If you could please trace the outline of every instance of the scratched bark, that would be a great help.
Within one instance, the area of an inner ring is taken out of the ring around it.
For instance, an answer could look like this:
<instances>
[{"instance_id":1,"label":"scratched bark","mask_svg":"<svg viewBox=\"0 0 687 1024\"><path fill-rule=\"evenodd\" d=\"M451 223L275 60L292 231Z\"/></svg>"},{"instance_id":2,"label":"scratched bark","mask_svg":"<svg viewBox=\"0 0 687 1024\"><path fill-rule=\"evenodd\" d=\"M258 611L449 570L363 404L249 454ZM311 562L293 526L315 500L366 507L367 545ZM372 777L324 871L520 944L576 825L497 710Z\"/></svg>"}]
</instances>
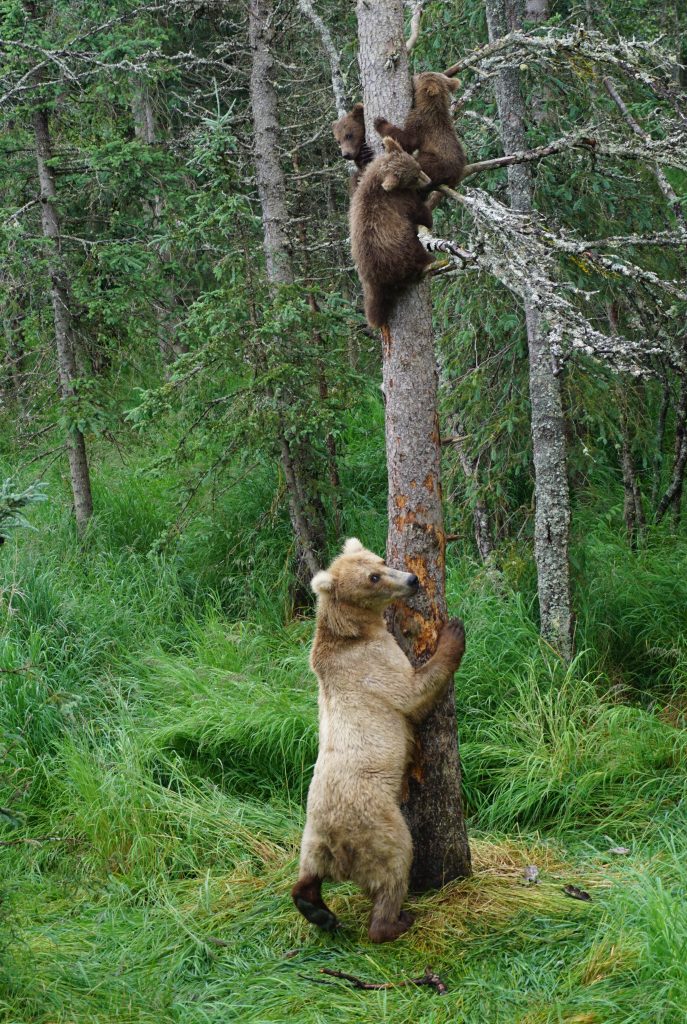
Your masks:
<instances>
[{"instance_id":1,"label":"scratched bark","mask_svg":"<svg viewBox=\"0 0 687 1024\"><path fill-rule=\"evenodd\" d=\"M445 538L441 498L440 443L437 415L437 375L428 284L408 289L382 334L387 458L389 478L387 559L390 565L416 573L423 587L418 598L395 609L389 625L413 663L423 663L434 651L440 626L446 619L445 578ZM439 887L450 880L471 874L470 854L463 813L454 692L452 688L417 732L417 756L409 780L409 794L403 809L413 837L415 856L411 876L411 888L418 891ZM357 7L359 38L359 59L369 145L378 153L382 143L372 127L375 116L383 116L393 123L403 124L413 97L404 38L402 0L359 0Z\"/></svg>"}]
</instances>

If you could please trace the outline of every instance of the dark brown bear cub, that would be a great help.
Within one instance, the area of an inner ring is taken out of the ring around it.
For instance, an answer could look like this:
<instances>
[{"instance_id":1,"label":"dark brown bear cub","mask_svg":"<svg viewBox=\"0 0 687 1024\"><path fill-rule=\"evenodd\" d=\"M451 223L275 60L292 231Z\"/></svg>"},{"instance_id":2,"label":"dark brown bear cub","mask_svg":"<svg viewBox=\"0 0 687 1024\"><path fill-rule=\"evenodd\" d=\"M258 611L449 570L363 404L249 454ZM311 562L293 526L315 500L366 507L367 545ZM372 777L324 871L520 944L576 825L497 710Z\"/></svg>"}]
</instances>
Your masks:
<instances>
[{"instance_id":1,"label":"dark brown bear cub","mask_svg":"<svg viewBox=\"0 0 687 1024\"><path fill-rule=\"evenodd\" d=\"M332 131L340 147L342 158L355 162L357 170L353 175L353 187L357 186L363 171L373 158L373 154L365 142L365 131L364 108L362 103L356 103L351 110L341 118L332 124Z\"/></svg>"},{"instance_id":2,"label":"dark brown bear cub","mask_svg":"<svg viewBox=\"0 0 687 1024\"><path fill-rule=\"evenodd\" d=\"M373 161L365 172L351 202L350 215L351 249L363 289L366 319L371 327L380 327L387 323L400 290L419 279L432 258L419 242L416 225L432 226L432 215L419 192L423 187L422 172L417 162L392 139L387 137L384 141L386 153Z\"/></svg>"},{"instance_id":3,"label":"dark brown bear cub","mask_svg":"<svg viewBox=\"0 0 687 1024\"><path fill-rule=\"evenodd\" d=\"M443 184L453 187L460 181L466 164L465 153L456 133L450 112L450 94L459 88L460 82L456 78L451 79L442 74L428 72L414 76L414 103L402 130L382 118L375 119L375 128L380 136L394 138L406 152L414 153L421 168L430 177L433 187Z\"/></svg>"}]
</instances>

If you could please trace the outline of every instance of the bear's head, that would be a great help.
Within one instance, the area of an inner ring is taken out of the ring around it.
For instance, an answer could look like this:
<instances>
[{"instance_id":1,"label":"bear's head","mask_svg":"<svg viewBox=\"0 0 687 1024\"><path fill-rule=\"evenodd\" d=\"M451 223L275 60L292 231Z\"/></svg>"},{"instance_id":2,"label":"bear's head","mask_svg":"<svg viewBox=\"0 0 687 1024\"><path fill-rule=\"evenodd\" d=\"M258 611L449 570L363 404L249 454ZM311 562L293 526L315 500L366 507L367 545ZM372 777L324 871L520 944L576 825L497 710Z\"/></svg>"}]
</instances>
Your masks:
<instances>
[{"instance_id":1,"label":"bear's head","mask_svg":"<svg viewBox=\"0 0 687 1024\"><path fill-rule=\"evenodd\" d=\"M425 181L430 180L425 177L421 168L413 156L405 152L397 142L391 137L384 137L383 142L385 154L378 158L378 169L382 174L381 186L384 191L391 192L397 189L420 189Z\"/></svg>"},{"instance_id":2,"label":"bear's head","mask_svg":"<svg viewBox=\"0 0 687 1024\"><path fill-rule=\"evenodd\" d=\"M318 596L320 604L345 605L352 609L356 608L373 610L381 613L385 607L398 598L409 597L417 593L419 582L416 575L387 567L382 558L365 548L357 538L349 538L344 545L342 554L335 559L327 570L319 571L311 581L312 588Z\"/></svg>"},{"instance_id":3,"label":"bear's head","mask_svg":"<svg viewBox=\"0 0 687 1024\"><path fill-rule=\"evenodd\" d=\"M415 75L413 79L414 93L414 106L419 107L428 102L435 106L438 101L442 101L448 110L450 94L455 92L460 88L461 82L456 78L449 78L440 73L426 72Z\"/></svg>"},{"instance_id":4,"label":"bear's head","mask_svg":"<svg viewBox=\"0 0 687 1024\"><path fill-rule=\"evenodd\" d=\"M365 140L364 108L362 103L356 103L350 111L337 121L332 124L332 131L340 147L342 158L349 160L354 160L359 156Z\"/></svg>"}]
</instances>

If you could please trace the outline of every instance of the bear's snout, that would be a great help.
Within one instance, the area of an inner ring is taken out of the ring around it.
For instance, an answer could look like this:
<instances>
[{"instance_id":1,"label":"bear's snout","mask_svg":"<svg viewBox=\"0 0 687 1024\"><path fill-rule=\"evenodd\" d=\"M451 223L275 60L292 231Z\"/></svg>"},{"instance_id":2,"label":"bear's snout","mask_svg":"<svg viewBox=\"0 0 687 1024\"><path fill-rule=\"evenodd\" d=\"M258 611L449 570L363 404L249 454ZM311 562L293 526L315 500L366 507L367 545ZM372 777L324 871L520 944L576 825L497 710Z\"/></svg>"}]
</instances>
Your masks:
<instances>
[{"instance_id":1,"label":"bear's snout","mask_svg":"<svg viewBox=\"0 0 687 1024\"><path fill-rule=\"evenodd\" d=\"M407 582L409 586L415 590L419 589L419 579L415 574L411 574L409 577Z\"/></svg>"}]
</instances>

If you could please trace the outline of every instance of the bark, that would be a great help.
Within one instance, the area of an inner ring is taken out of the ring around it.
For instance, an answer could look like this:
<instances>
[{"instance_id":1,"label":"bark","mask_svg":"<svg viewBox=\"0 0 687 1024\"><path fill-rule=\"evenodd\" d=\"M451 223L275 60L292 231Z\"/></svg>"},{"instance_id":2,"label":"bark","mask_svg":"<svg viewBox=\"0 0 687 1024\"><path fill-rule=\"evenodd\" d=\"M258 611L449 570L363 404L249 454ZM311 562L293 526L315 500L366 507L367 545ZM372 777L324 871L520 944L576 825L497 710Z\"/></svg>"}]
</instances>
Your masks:
<instances>
[{"instance_id":1,"label":"bark","mask_svg":"<svg viewBox=\"0 0 687 1024\"><path fill-rule=\"evenodd\" d=\"M158 325L158 345L163 364L165 378L169 379L171 366L185 350L177 336L177 326L173 312L176 305L176 297L173 290L169 289L162 304L156 304L156 313ZM135 136L145 145L152 146L157 142L155 115L150 91L144 83L134 93L132 104ZM159 231L164 211L164 197L158 193L148 205L153 232ZM169 250L157 245L154 250L163 268L171 263L171 255Z\"/></svg>"},{"instance_id":2,"label":"bark","mask_svg":"<svg viewBox=\"0 0 687 1024\"><path fill-rule=\"evenodd\" d=\"M660 522L669 508L673 507L676 527L681 519L681 508L685 471L687 467L687 380L683 379L681 383L681 390L676 412L674 461L671 482L660 500L656 513L656 523Z\"/></svg>"},{"instance_id":3,"label":"bark","mask_svg":"<svg viewBox=\"0 0 687 1024\"><path fill-rule=\"evenodd\" d=\"M663 453L667 416L670 404L670 384L666 382L663 388L663 393L657 421L653 465L653 477L651 495L651 507L655 509L658 498L658 492L661 485L661 480L663 465Z\"/></svg>"},{"instance_id":4,"label":"bark","mask_svg":"<svg viewBox=\"0 0 687 1024\"><path fill-rule=\"evenodd\" d=\"M526 0L525 11L525 19L530 22L539 23L547 20L549 16L549 0Z\"/></svg>"},{"instance_id":5,"label":"bark","mask_svg":"<svg viewBox=\"0 0 687 1024\"><path fill-rule=\"evenodd\" d=\"M423 587L420 597L393 610L389 624L402 647L416 665L426 661L436 646L439 630L447 615L445 596L445 537L441 499L440 444L437 410L438 377L434 349L429 288L426 283L409 289L401 298L387 328L382 331L389 516L387 558L390 565L416 573ZM430 889L471 873L470 854L462 807L460 759L458 752L453 686L417 732L417 756L409 776L409 793L404 808L413 839L415 853L410 886L416 890ZM412 98L404 31L402 0L358 0L359 61L369 145L378 153L382 143L372 128L376 116L383 116L394 123L404 123Z\"/></svg>"},{"instance_id":6,"label":"bark","mask_svg":"<svg viewBox=\"0 0 687 1024\"><path fill-rule=\"evenodd\" d=\"M529 387L535 483L535 516L534 551L537 570L541 633L567 661L573 655L573 620L570 590L569 556L570 503L562 396L559 380L555 374L549 340L541 328L539 313L526 299L525 310L529 360ZM519 69L512 67L500 71L496 77L495 88L502 144L505 155L525 149L525 108L520 89ZM508 174L511 207L522 214L532 210L533 191L530 165L525 163L509 165ZM485 0L490 43L519 26L515 0Z\"/></svg>"},{"instance_id":7,"label":"bark","mask_svg":"<svg viewBox=\"0 0 687 1024\"><path fill-rule=\"evenodd\" d=\"M291 285L294 281L292 254L287 231L288 217L285 176L279 160L279 129L277 96L272 77L274 64L271 51L273 39L273 0L251 0L249 7L249 40L252 58L250 81L250 97L253 127L256 176L263 221L263 241L268 279L273 297L282 286ZM314 575L322 567L324 524L318 521L306 484L308 453L291 443L282 424L278 441L282 468L286 481L290 518L297 546L297 580L304 595L308 577ZM280 418L289 403L289 394L273 396ZM282 341L274 339L274 355L278 356L277 347Z\"/></svg>"},{"instance_id":8,"label":"bark","mask_svg":"<svg viewBox=\"0 0 687 1024\"><path fill-rule=\"evenodd\" d=\"M75 394L75 382L78 378L70 301L70 282L61 251L60 224L56 204L56 189L54 175L49 162L52 158L48 111L44 107L34 110L33 119L36 157L40 192L42 225L48 256L60 392L61 401L67 403ZM84 531L93 511L89 469L84 434L74 425L67 432L66 444L68 456L76 522L79 533Z\"/></svg>"},{"instance_id":9,"label":"bark","mask_svg":"<svg viewBox=\"0 0 687 1024\"><path fill-rule=\"evenodd\" d=\"M485 564L491 562L494 551L493 537L488 506L484 498L478 492L473 510L473 525L475 542L480 558ZM457 420L455 424L456 435L452 438L452 442L458 454L459 459L465 477L477 487L478 483L478 471L480 456L472 458L467 453L463 440L465 433L465 427L461 421Z\"/></svg>"}]
</instances>

